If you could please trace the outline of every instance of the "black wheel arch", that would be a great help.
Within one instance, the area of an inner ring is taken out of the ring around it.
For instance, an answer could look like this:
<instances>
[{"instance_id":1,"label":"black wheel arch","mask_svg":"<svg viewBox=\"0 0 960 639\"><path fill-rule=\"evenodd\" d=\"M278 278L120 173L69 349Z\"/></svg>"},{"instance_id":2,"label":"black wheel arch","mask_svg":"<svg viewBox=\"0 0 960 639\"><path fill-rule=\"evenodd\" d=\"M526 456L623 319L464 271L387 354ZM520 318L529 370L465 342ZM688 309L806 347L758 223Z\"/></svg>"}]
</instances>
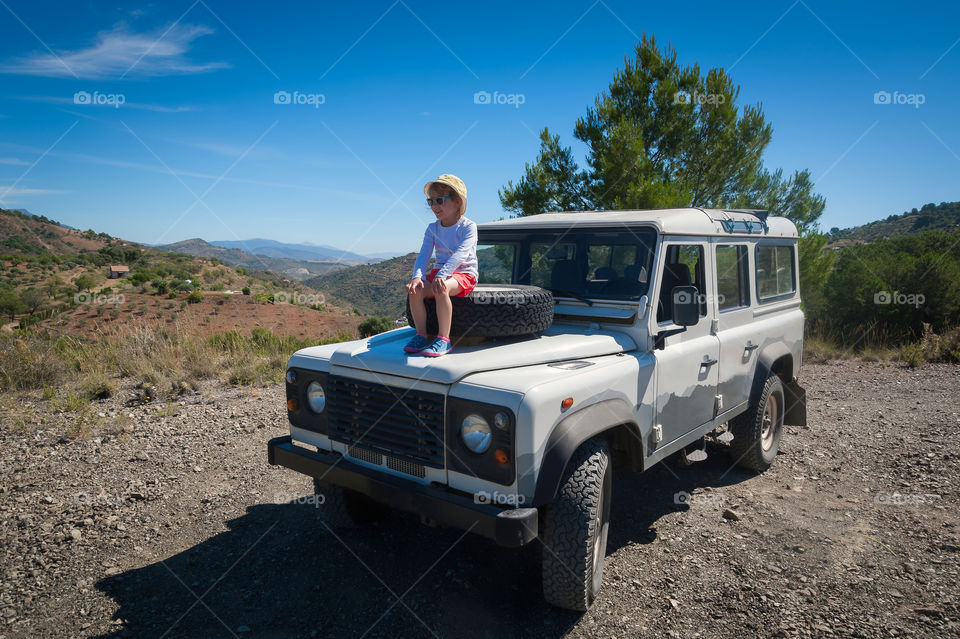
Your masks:
<instances>
[{"instance_id":1,"label":"black wheel arch","mask_svg":"<svg viewBox=\"0 0 960 639\"><path fill-rule=\"evenodd\" d=\"M615 398L594 403L564 417L552 431L547 441L536 484L533 506L538 507L551 503L556 497L566 466L578 448L586 441L599 435L607 439L612 455L626 453L634 469L641 470L645 454L643 439L631 405L624 400Z\"/></svg>"},{"instance_id":2,"label":"black wheel arch","mask_svg":"<svg viewBox=\"0 0 960 639\"><path fill-rule=\"evenodd\" d=\"M793 354L783 342L775 342L764 347L759 354L757 367L753 382L750 399L751 404L757 402L763 390L764 384L771 374L777 375L781 380L783 386L785 399L784 423L793 425L806 426L806 391L797 383L795 378L796 372Z\"/></svg>"}]
</instances>

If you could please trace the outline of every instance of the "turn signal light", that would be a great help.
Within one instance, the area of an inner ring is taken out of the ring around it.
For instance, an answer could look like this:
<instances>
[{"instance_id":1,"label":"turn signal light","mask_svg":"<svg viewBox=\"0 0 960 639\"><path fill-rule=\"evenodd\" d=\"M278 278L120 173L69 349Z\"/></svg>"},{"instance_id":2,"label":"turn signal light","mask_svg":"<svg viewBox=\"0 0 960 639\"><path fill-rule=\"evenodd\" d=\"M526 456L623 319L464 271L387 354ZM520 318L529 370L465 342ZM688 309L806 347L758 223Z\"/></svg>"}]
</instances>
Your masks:
<instances>
[{"instance_id":1,"label":"turn signal light","mask_svg":"<svg viewBox=\"0 0 960 639\"><path fill-rule=\"evenodd\" d=\"M502 465L506 465L509 461L509 457L506 451L502 449L497 449L494 454L496 462Z\"/></svg>"},{"instance_id":2,"label":"turn signal light","mask_svg":"<svg viewBox=\"0 0 960 639\"><path fill-rule=\"evenodd\" d=\"M571 407L574 401L572 397L568 397L568 398L562 400L561 405L561 409L566 409Z\"/></svg>"},{"instance_id":3,"label":"turn signal light","mask_svg":"<svg viewBox=\"0 0 960 639\"><path fill-rule=\"evenodd\" d=\"M287 400L287 405L288 411L293 412L297 412L299 409L299 404L296 398L291 398Z\"/></svg>"}]
</instances>

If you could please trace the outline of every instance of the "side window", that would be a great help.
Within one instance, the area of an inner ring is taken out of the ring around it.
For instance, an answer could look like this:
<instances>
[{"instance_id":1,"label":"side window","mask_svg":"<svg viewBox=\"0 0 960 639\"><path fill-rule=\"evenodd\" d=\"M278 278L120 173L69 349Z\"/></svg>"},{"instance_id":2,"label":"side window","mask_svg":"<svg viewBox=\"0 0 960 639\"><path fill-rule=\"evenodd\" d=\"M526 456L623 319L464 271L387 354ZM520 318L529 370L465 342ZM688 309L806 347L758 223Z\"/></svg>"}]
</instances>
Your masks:
<instances>
[{"instance_id":1,"label":"side window","mask_svg":"<svg viewBox=\"0 0 960 639\"><path fill-rule=\"evenodd\" d=\"M794 267L794 247L782 245L758 245L756 249L756 269L757 291L758 298L761 302L771 300L781 296L792 294L796 289L796 275Z\"/></svg>"},{"instance_id":2,"label":"side window","mask_svg":"<svg viewBox=\"0 0 960 639\"><path fill-rule=\"evenodd\" d=\"M704 251L703 246L694 244L686 245L675 244L667 247L665 262L662 266L662 272L657 311L657 319L658 323L672 320L672 292L674 287L692 285L696 287L699 294L701 317L706 315L706 297L704 293Z\"/></svg>"},{"instance_id":3,"label":"side window","mask_svg":"<svg viewBox=\"0 0 960 639\"><path fill-rule=\"evenodd\" d=\"M743 245L717 245L716 250L716 257L718 300L718 307L720 311L742 307L749 306L748 261L747 247Z\"/></svg>"}]
</instances>

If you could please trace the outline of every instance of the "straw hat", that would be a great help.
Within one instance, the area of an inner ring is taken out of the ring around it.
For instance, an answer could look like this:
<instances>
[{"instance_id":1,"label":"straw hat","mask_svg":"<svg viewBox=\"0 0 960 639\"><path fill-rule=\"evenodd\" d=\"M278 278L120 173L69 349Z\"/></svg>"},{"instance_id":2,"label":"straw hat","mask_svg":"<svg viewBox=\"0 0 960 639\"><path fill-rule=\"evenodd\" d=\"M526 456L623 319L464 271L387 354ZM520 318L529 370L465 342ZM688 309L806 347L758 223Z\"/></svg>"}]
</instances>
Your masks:
<instances>
[{"instance_id":1,"label":"straw hat","mask_svg":"<svg viewBox=\"0 0 960 639\"><path fill-rule=\"evenodd\" d=\"M464 182L456 176L451 174L442 174L436 180L427 182L424 187L424 194L430 198L429 190L435 184L442 184L451 187L460 198L462 202L461 215L465 214L467 206L467 191Z\"/></svg>"}]
</instances>

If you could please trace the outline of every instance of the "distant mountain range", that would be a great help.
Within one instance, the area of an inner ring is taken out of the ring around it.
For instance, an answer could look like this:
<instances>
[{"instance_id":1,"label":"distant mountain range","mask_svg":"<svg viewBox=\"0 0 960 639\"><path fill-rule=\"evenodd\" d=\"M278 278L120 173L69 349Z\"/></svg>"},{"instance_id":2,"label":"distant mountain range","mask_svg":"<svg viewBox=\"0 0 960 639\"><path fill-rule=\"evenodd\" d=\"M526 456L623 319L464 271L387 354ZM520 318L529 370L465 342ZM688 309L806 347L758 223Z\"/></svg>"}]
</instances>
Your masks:
<instances>
[{"instance_id":1,"label":"distant mountain range","mask_svg":"<svg viewBox=\"0 0 960 639\"><path fill-rule=\"evenodd\" d=\"M215 258L228 265L258 271L271 271L293 280L304 280L322 274L346 268L357 263L353 261L325 261L292 259L285 257L274 257L262 254L252 254L240 248L227 248L209 243L199 238L194 238L170 244L156 246L155 248L168 251L183 253L196 257Z\"/></svg>"},{"instance_id":2,"label":"distant mountain range","mask_svg":"<svg viewBox=\"0 0 960 639\"><path fill-rule=\"evenodd\" d=\"M329 246L306 243L285 243L273 240L260 238L247 239L249 240L219 241L210 241L209 243L219 247L231 249L237 248L252 254L306 261L341 262L352 265L377 262L378 258L365 256Z\"/></svg>"}]
</instances>

